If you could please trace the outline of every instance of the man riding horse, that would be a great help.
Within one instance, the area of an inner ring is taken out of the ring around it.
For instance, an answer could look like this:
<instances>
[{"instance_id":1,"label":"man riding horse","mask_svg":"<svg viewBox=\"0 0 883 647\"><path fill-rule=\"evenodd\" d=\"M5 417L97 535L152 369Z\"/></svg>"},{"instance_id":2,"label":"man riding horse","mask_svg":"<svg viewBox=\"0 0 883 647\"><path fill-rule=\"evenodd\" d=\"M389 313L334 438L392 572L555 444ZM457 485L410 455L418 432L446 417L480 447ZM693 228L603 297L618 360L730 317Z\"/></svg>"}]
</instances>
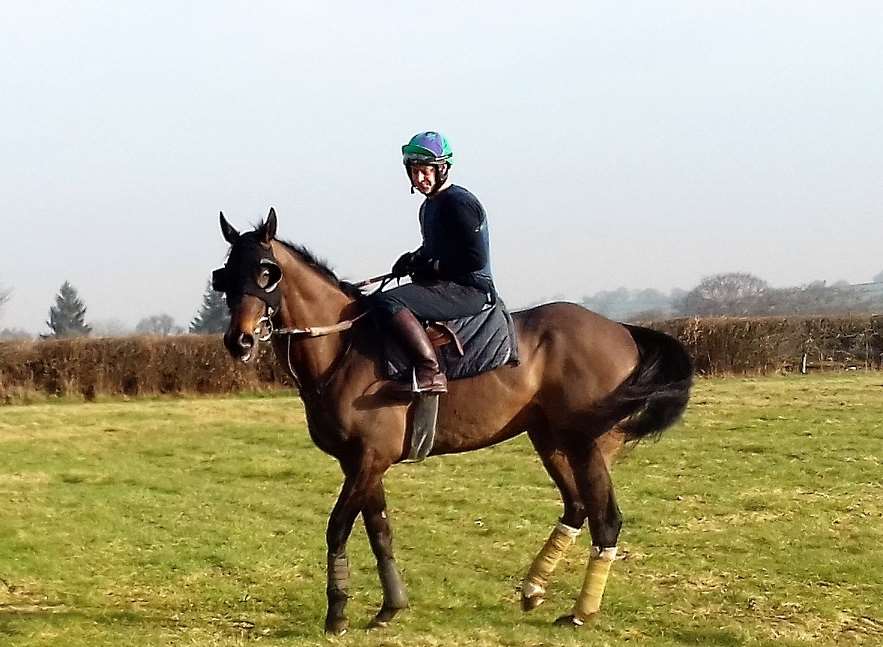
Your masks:
<instances>
[{"instance_id":1,"label":"man riding horse","mask_svg":"<svg viewBox=\"0 0 883 647\"><path fill-rule=\"evenodd\" d=\"M438 405L438 425L431 456L478 450L526 433L561 495L563 510L547 541L532 562L521 588L522 609L529 612L544 602L551 577L583 527L588 527L591 543L583 584L571 612L555 622L579 627L599 613L602 596L617 549L622 521L610 474L614 458L626 442L659 435L679 418L688 403L693 371L691 359L680 341L652 329L615 323L576 304L558 302L521 310L512 316L519 341L517 365L453 381L445 398L418 398ZM231 247L224 267L214 271L213 286L226 294L231 317L223 340L232 357L249 362L261 341L271 340L280 365L299 388L311 437L318 447L338 460L344 479L326 529L327 569L325 631L338 636L346 631L349 582L348 540L357 517L361 515L376 562L384 599L370 626L383 627L409 605L406 589L395 559L383 478L391 466L408 459L412 409L386 393L391 383L379 367L384 337L374 326L358 324L366 305L357 287L343 281L302 247L276 238L277 218L274 209L256 229L240 234L221 214L221 232ZM416 389L432 393L444 392L448 386L418 319L443 320L476 313L496 297L489 267L486 218L480 204L468 191L447 182L452 152L441 134L422 132L402 149L412 186L427 196L420 211L423 246L396 261L395 274L411 274L415 282L371 297L375 311L400 337L417 363ZM517 498L517 505L534 506L533 494ZM269 321L270 333L260 334Z\"/></svg>"},{"instance_id":2,"label":"man riding horse","mask_svg":"<svg viewBox=\"0 0 883 647\"><path fill-rule=\"evenodd\" d=\"M447 393L447 380L439 365L434 349L420 321L444 321L476 314L496 299L489 254L489 243L486 213L477 198L466 189L450 182L449 173L453 160L450 144L442 134L430 131L417 134L402 148L403 160L412 187L426 197L419 210L422 244L417 250L403 254L391 268L395 277L411 276L413 282L375 295L371 298L372 310L383 328L392 330L413 362L415 373L413 384L396 383L395 389L404 392Z\"/></svg>"}]
</instances>

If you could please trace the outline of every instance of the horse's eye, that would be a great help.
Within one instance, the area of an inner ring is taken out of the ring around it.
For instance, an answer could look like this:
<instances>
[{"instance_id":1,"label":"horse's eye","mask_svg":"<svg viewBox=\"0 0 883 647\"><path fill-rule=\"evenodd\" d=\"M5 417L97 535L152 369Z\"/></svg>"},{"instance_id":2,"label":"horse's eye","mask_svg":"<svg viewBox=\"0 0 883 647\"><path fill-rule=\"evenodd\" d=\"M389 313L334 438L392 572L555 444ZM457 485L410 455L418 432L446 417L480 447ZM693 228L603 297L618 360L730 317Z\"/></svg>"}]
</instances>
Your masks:
<instances>
[{"instance_id":1,"label":"horse's eye","mask_svg":"<svg viewBox=\"0 0 883 647\"><path fill-rule=\"evenodd\" d=\"M270 283L270 279L271 275L269 270L263 267L259 272L256 281L257 285L262 289L266 289Z\"/></svg>"}]
</instances>

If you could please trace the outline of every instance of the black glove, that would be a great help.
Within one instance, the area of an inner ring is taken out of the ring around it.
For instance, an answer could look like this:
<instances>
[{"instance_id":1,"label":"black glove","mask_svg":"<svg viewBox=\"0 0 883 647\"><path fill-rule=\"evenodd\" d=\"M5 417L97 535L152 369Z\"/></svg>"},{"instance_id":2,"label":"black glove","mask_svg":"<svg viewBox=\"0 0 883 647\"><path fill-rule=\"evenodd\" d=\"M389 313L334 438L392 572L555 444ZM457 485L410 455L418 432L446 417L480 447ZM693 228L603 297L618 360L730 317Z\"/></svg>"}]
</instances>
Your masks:
<instances>
[{"instance_id":1,"label":"black glove","mask_svg":"<svg viewBox=\"0 0 883 647\"><path fill-rule=\"evenodd\" d=\"M415 252L406 252L400 256L398 260L392 266L391 273L395 278L403 277L412 273L414 269L416 254Z\"/></svg>"}]
</instances>

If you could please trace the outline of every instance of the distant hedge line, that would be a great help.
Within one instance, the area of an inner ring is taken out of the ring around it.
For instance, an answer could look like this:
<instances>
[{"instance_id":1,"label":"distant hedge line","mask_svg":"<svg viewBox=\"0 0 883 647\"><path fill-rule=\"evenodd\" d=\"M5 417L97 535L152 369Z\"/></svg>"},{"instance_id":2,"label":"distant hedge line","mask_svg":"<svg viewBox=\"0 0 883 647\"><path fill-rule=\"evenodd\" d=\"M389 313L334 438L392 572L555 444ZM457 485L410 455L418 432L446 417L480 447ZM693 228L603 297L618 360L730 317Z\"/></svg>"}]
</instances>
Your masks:
<instances>
[{"instance_id":1,"label":"distant hedge line","mask_svg":"<svg viewBox=\"0 0 883 647\"><path fill-rule=\"evenodd\" d=\"M707 375L748 374L766 374L774 372L800 371L803 365L808 370L880 369L883 356L883 316L875 315L856 316L729 318L686 318L644 324L673 335L684 343L695 363L697 372Z\"/></svg>"},{"instance_id":2,"label":"distant hedge line","mask_svg":"<svg viewBox=\"0 0 883 647\"><path fill-rule=\"evenodd\" d=\"M166 337L140 336L116 338L82 338L28 342L0 342L0 402L23 401L36 394L64 397L77 396L90 400L97 396L132 396L189 393L225 393L279 388L285 384L285 376L275 363L272 352L265 344L256 362L247 366L232 360L223 345L220 335L183 335Z\"/></svg>"},{"instance_id":3,"label":"distant hedge line","mask_svg":"<svg viewBox=\"0 0 883 647\"><path fill-rule=\"evenodd\" d=\"M248 366L231 360L218 336L185 335L172 337L82 338L68 340L0 343L0 402L23 402L34 396L81 397L89 401L96 396L132 396L189 393L222 393L276 389L287 386L287 379L266 344L256 362ZM883 355L883 316L739 318L682 319L644 324L674 335L686 345L701 375L762 374L780 371L798 371L805 362L807 370L862 368L879 369Z\"/></svg>"}]
</instances>

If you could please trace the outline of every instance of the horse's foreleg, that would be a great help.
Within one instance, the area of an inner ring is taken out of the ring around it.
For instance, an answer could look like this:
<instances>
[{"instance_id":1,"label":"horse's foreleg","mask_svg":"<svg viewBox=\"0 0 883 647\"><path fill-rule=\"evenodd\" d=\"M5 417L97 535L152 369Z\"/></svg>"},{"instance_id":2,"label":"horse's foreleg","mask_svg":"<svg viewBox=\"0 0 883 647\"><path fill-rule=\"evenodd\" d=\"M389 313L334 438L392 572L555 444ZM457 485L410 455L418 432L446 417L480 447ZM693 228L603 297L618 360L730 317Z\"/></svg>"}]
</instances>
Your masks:
<instances>
[{"instance_id":1,"label":"horse's foreleg","mask_svg":"<svg viewBox=\"0 0 883 647\"><path fill-rule=\"evenodd\" d=\"M573 472L564 453L556 446L555 439L546 434L531 433L530 437L542 460L545 467L561 493L564 506L564 514L546 542L533 561L522 584L521 601L523 611L531 611L544 602L547 584L559 562L574 543L586 518L586 512L581 500Z\"/></svg>"},{"instance_id":2,"label":"horse's foreleg","mask_svg":"<svg viewBox=\"0 0 883 647\"><path fill-rule=\"evenodd\" d=\"M600 610L601 601L612 564L616 555L618 538L622 523L622 517L615 500L612 482L602 452L594 441L587 447L569 453L577 484L588 515L588 523L592 540L592 546L583 585L571 615L559 618L558 623L582 625Z\"/></svg>"},{"instance_id":3,"label":"horse's foreleg","mask_svg":"<svg viewBox=\"0 0 883 647\"><path fill-rule=\"evenodd\" d=\"M325 633L341 635L347 631L347 622L345 611L348 595L349 570L346 544L360 507L355 506L357 478L347 476L335 505L330 515L326 532L327 554L327 586L326 590L328 607L325 623Z\"/></svg>"},{"instance_id":4,"label":"horse's foreleg","mask_svg":"<svg viewBox=\"0 0 883 647\"><path fill-rule=\"evenodd\" d=\"M382 480L369 493L362 511L364 521L370 544L376 559L378 571L383 592L383 601L382 606L371 623L371 627L385 627L399 611L408 607L407 593L393 554L391 527L387 516L384 491Z\"/></svg>"}]
</instances>

